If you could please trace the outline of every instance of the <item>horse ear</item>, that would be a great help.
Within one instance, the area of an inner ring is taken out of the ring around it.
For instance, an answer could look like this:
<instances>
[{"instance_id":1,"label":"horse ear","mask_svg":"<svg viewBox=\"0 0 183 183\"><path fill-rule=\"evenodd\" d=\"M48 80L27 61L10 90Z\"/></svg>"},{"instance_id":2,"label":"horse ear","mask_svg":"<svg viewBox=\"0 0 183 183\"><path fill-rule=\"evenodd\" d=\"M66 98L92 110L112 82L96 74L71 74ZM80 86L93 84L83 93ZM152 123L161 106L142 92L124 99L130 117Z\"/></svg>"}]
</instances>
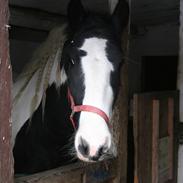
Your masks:
<instances>
[{"instance_id":1,"label":"horse ear","mask_svg":"<svg viewBox=\"0 0 183 183\"><path fill-rule=\"evenodd\" d=\"M81 0L70 0L69 4L68 5L67 11L68 17L69 25L71 29L71 30L75 32L80 25L85 15L85 12L81 2Z\"/></svg>"},{"instance_id":2,"label":"horse ear","mask_svg":"<svg viewBox=\"0 0 183 183\"><path fill-rule=\"evenodd\" d=\"M128 23L129 17L129 6L127 2L125 1L127 0L119 0L118 4L117 4L115 9L112 15L112 20L113 22L118 35L120 36L123 30L124 30Z\"/></svg>"}]
</instances>

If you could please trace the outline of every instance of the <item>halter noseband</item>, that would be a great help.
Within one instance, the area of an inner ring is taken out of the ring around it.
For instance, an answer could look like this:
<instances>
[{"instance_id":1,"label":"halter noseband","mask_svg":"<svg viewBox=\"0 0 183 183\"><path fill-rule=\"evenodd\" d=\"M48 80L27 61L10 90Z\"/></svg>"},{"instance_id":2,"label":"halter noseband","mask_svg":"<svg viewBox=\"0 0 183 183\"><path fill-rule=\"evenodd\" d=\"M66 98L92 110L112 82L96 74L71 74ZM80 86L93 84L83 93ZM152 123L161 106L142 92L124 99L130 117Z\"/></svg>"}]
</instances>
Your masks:
<instances>
[{"instance_id":1,"label":"halter noseband","mask_svg":"<svg viewBox=\"0 0 183 183\"><path fill-rule=\"evenodd\" d=\"M82 112L82 111L95 113L96 114L103 118L108 125L109 125L109 119L106 113L102 110L96 107L89 105L75 105L75 103L72 95L71 94L69 87L68 90L68 98L71 104L71 107L72 111L70 116L70 120L72 124L74 129L76 129L76 124L73 118L74 114L77 112Z\"/></svg>"}]
</instances>

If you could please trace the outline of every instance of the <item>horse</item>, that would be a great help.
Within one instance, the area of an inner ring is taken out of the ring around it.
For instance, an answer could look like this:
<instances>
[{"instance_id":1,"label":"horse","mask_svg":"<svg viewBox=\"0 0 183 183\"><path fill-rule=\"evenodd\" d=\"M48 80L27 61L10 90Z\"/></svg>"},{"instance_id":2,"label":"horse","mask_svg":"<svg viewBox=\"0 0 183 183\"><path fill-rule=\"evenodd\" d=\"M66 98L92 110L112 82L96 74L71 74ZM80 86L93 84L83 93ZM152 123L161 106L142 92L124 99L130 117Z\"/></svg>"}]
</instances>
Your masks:
<instances>
[{"instance_id":1,"label":"horse","mask_svg":"<svg viewBox=\"0 0 183 183\"><path fill-rule=\"evenodd\" d=\"M12 138L15 173L34 173L58 167L77 160L78 159L85 162L97 162L117 155L112 137L110 123L112 112L119 89L120 75L120 69L123 63L123 53L121 47L121 35L128 23L129 10L128 3L124 0L120 0L112 14L99 14L90 12L85 10L80 0L70 0L67 11L68 17L68 23L61 26L53 30L45 41L35 53L31 62L13 85L13 110L12 114L13 126Z\"/></svg>"}]
</instances>

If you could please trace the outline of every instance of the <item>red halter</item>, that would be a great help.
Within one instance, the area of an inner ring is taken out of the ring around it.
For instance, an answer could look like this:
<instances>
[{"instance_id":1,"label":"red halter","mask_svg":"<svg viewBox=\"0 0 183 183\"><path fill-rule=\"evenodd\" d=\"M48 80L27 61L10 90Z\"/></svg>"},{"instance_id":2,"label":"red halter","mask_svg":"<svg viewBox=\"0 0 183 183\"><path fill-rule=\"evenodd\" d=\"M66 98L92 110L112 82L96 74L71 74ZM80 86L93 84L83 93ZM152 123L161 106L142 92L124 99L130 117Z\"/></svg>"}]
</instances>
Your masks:
<instances>
[{"instance_id":1,"label":"red halter","mask_svg":"<svg viewBox=\"0 0 183 183\"><path fill-rule=\"evenodd\" d=\"M103 118L109 126L109 119L106 113L102 110L96 107L89 105L75 105L75 103L70 91L68 87L68 98L71 104L71 107L72 111L70 116L70 120L75 130L76 128L76 124L73 118L74 114L77 112L85 111L86 112L91 112L97 114Z\"/></svg>"}]
</instances>

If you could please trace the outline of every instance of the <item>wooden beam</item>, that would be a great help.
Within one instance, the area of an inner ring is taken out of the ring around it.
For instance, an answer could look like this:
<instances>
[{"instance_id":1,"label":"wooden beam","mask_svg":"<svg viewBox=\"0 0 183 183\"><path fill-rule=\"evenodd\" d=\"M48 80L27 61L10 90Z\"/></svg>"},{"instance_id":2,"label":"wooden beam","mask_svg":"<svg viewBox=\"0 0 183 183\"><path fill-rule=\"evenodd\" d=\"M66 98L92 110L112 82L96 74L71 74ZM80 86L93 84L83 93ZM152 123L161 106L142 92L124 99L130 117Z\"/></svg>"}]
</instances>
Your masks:
<instances>
[{"instance_id":1,"label":"wooden beam","mask_svg":"<svg viewBox=\"0 0 183 183\"><path fill-rule=\"evenodd\" d=\"M183 0L180 0L180 19L179 36L179 60L178 64L177 81L177 88L180 92L179 97L180 97L179 110L179 114L180 122L182 122L183 124Z\"/></svg>"},{"instance_id":2,"label":"wooden beam","mask_svg":"<svg viewBox=\"0 0 183 183\"><path fill-rule=\"evenodd\" d=\"M48 35L48 31L37 30L23 27L11 26L11 28L9 30L9 38L13 40L26 41L35 42L39 42L39 43L44 41Z\"/></svg>"},{"instance_id":3,"label":"wooden beam","mask_svg":"<svg viewBox=\"0 0 183 183\"><path fill-rule=\"evenodd\" d=\"M137 25L150 25L166 23L173 22L179 22L179 0L163 0L159 1L159 0L150 1L146 1L144 0L140 1L132 0L132 4L131 19L132 24Z\"/></svg>"},{"instance_id":4,"label":"wooden beam","mask_svg":"<svg viewBox=\"0 0 183 183\"><path fill-rule=\"evenodd\" d=\"M168 154L169 166L169 170L168 177L169 175L169 180L173 179L173 170L174 160L173 158L174 154L173 150L174 152L174 99L170 97L169 99L168 97L168 115L167 113L168 117L168 129L169 143L168 141L169 145L168 145L169 150Z\"/></svg>"},{"instance_id":5,"label":"wooden beam","mask_svg":"<svg viewBox=\"0 0 183 183\"><path fill-rule=\"evenodd\" d=\"M8 5L8 1L5 0L1 0L0 3L0 56L0 183L12 183L13 181L13 170L12 162L11 134L11 83L11 67L9 57L9 48L8 31L8 27L7 25L9 17Z\"/></svg>"},{"instance_id":6,"label":"wooden beam","mask_svg":"<svg viewBox=\"0 0 183 183\"><path fill-rule=\"evenodd\" d=\"M116 164L116 159L111 160L113 159L107 161L99 163L85 164L82 162L69 165L51 170L35 174L17 178L15 179L15 183L51 183L49 182L56 183L61 183L59 182L66 183L71 183L88 182L99 183L103 183L114 178L116 175L116 168L117 162Z\"/></svg>"},{"instance_id":7,"label":"wooden beam","mask_svg":"<svg viewBox=\"0 0 183 183\"><path fill-rule=\"evenodd\" d=\"M32 29L48 31L54 27L58 26L66 22L66 17L61 15L51 13L45 12L47 11L38 10L30 8L19 7L17 6L11 6L10 4L10 25L21 27L23 27Z\"/></svg>"},{"instance_id":8,"label":"wooden beam","mask_svg":"<svg viewBox=\"0 0 183 183\"><path fill-rule=\"evenodd\" d=\"M120 78L120 86L118 95L117 99L113 113L113 117L111 121L111 122L113 125L112 129L113 129L115 143L117 146L118 157L117 166L117 175L113 181L112 183L123 183L127 182L127 162L128 156L127 151L128 147L127 146L128 126L128 108L129 110L128 101L128 63L126 62L125 61L121 69ZM123 32L122 37L122 49L126 59L128 55L129 33L129 26L127 26L126 30Z\"/></svg>"},{"instance_id":9,"label":"wooden beam","mask_svg":"<svg viewBox=\"0 0 183 183\"><path fill-rule=\"evenodd\" d=\"M158 183L159 173L158 165L159 165L159 134L159 124L160 108L160 104L159 100L153 100L152 103L152 165L151 167L152 183Z\"/></svg>"}]
</instances>

